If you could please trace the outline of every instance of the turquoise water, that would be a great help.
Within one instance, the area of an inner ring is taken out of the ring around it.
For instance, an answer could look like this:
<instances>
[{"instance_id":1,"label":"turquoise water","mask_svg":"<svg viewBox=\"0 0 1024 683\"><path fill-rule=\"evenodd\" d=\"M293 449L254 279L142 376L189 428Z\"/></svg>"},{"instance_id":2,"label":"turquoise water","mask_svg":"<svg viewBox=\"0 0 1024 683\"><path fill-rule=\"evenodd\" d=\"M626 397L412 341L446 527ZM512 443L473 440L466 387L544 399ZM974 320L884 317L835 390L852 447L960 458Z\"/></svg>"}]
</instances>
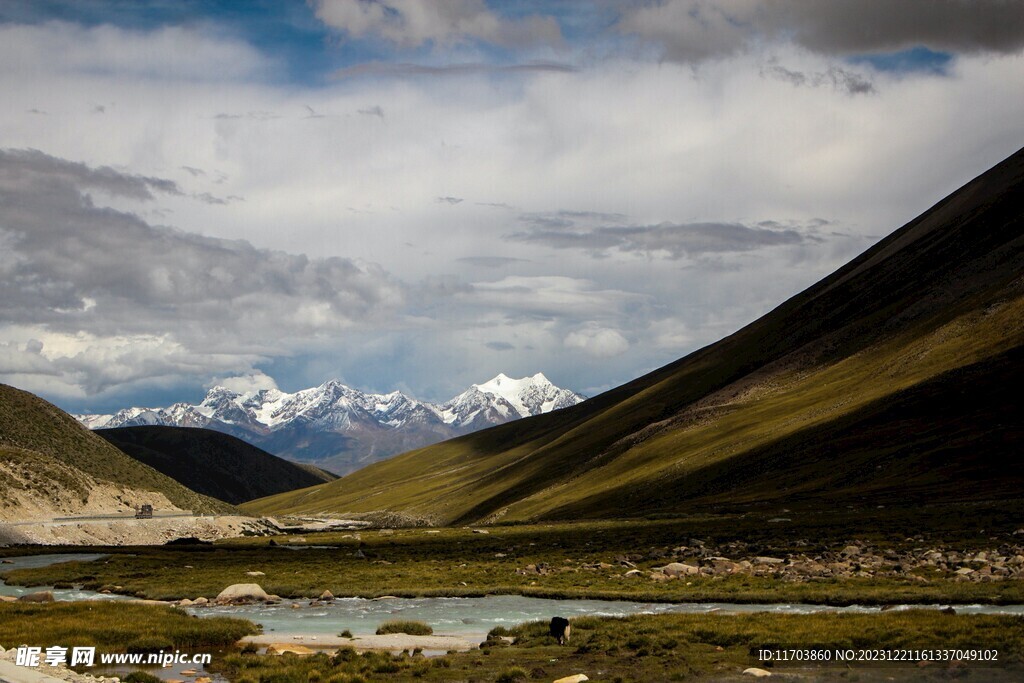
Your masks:
<instances>
[{"instance_id":1,"label":"turquoise water","mask_svg":"<svg viewBox=\"0 0 1024 683\"><path fill-rule=\"evenodd\" d=\"M262 624L264 632L294 635L336 635L347 629L355 635L372 634L380 623L393 619L420 620L431 625L436 633L482 639L495 626L510 627L526 621L547 620L554 616L624 616L632 614L693 613L751 613L760 612L805 614L819 612L877 613L883 608L875 606L855 606L839 607L805 604L659 603L595 600L559 600L507 595L476 598L402 598L379 600L352 598L311 606L308 600L287 600L275 605L259 605L187 608L188 612L203 617L224 615L241 617ZM39 567L66 561L97 561L106 556L98 554L72 554L64 553L11 558L13 564L0 565L0 572L21 567ZM1003 614L1024 615L1024 605L956 605L957 612L963 614ZM129 599L124 596L106 595L84 590L58 589L53 591L57 600L108 600ZM0 580L0 595L16 595L50 588L8 586ZM940 609L943 605L892 606L886 609Z\"/></svg>"},{"instance_id":2,"label":"turquoise water","mask_svg":"<svg viewBox=\"0 0 1024 683\"><path fill-rule=\"evenodd\" d=\"M118 600L131 599L126 596L110 594L102 594L97 592L74 589L55 589L51 586L35 586L31 587L9 586L0 579L0 595L16 597L33 592L51 590L54 594L55 599L67 601L92 599L101 600ZM107 556L100 554L66 553L62 554L50 554L5 558L0 558L11 563L0 564L0 575L14 569L43 567L63 562L76 561L95 561Z\"/></svg>"}]
</instances>

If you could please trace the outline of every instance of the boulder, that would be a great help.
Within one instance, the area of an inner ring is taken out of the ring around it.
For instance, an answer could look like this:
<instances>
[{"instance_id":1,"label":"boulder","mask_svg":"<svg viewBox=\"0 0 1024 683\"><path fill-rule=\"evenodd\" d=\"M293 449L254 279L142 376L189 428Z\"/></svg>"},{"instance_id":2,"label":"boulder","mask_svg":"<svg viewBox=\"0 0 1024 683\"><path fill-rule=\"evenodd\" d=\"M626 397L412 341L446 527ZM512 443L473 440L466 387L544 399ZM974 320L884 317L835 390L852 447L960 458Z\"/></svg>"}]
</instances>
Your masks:
<instances>
[{"instance_id":1,"label":"boulder","mask_svg":"<svg viewBox=\"0 0 1024 683\"><path fill-rule=\"evenodd\" d=\"M258 584L234 584L227 587L219 593L215 600L216 604L242 604L252 602L263 602L267 600L269 596Z\"/></svg>"},{"instance_id":2,"label":"boulder","mask_svg":"<svg viewBox=\"0 0 1024 683\"><path fill-rule=\"evenodd\" d=\"M186 607L191 606L194 604L192 600L188 599L182 599L176 604L180 607Z\"/></svg>"},{"instance_id":3,"label":"boulder","mask_svg":"<svg viewBox=\"0 0 1024 683\"><path fill-rule=\"evenodd\" d=\"M751 667L746 669L741 674L754 677L769 677L773 674L767 670L755 667Z\"/></svg>"},{"instance_id":4,"label":"boulder","mask_svg":"<svg viewBox=\"0 0 1024 683\"><path fill-rule=\"evenodd\" d=\"M329 590L326 590L320 595L319 600L324 601L333 601L335 597Z\"/></svg>"},{"instance_id":5,"label":"boulder","mask_svg":"<svg viewBox=\"0 0 1024 683\"><path fill-rule=\"evenodd\" d=\"M266 655L281 655L287 653L291 653L300 656L306 656L316 654L316 650L300 644L277 643L267 646Z\"/></svg>"},{"instance_id":6,"label":"boulder","mask_svg":"<svg viewBox=\"0 0 1024 683\"><path fill-rule=\"evenodd\" d=\"M193 602L193 606L204 606L209 604L209 600L205 597L201 597L196 598Z\"/></svg>"},{"instance_id":7,"label":"boulder","mask_svg":"<svg viewBox=\"0 0 1024 683\"><path fill-rule=\"evenodd\" d=\"M760 556L762 557L755 557L753 560L753 564L758 565L774 565L781 564L785 563L785 560L780 558L768 557Z\"/></svg>"},{"instance_id":8,"label":"boulder","mask_svg":"<svg viewBox=\"0 0 1024 683\"><path fill-rule=\"evenodd\" d=\"M252 577L261 576L265 576L265 573L261 571L249 571L245 572L247 576L254 576Z\"/></svg>"},{"instance_id":9,"label":"boulder","mask_svg":"<svg viewBox=\"0 0 1024 683\"><path fill-rule=\"evenodd\" d=\"M54 594L50 591L38 591L36 592L30 593L23 595L18 598L18 602L43 603L54 602Z\"/></svg>"},{"instance_id":10,"label":"boulder","mask_svg":"<svg viewBox=\"0 0 1024 683\"><path fill-rule=\"evenodd\" d=\"M0 596L0 602L17 602L17 598L13 596Z\"/></svg>"},{"instance_id":11,"label":"boulder","mask_svg":"<svg viewBox=\"0 0 1024 683\"><path fill-rule=\"evenodd\" d=\"M589 678L584 674L576 674L558 679L553 683L581 683L585 681L589 681Z\"/></svg>"},{"instance_id":12,"label":"boulder","mask_svg":"<svg viewBox=\"0 0 1024 683\"><path fill-rule=\"evenodd\" d=\"M695 566L677 562L673 562L663 567L662 572L667 576L674 576L691 575L699 573L699 568Z\"/></svg>"}]
</instances>

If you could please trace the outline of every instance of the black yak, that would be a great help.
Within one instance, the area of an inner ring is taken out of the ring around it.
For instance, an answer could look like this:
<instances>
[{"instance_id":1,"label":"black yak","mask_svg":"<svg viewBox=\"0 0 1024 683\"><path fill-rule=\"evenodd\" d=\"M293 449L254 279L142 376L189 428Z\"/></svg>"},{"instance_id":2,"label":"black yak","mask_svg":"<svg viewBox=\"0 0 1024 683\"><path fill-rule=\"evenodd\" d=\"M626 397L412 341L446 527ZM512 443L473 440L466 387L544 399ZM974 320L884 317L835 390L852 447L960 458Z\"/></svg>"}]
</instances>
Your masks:
<instances>
[{"instance_id":1,"label":"black yak","mask_svg":"<svg viewBox=\"0 0 1024 683\"><path fill-rule=\"evenodd\" d=\"M552 618L549 627L550 635L556 639L559 645L563 645L570 640L571 627L570 622L565 618L556 616Z\"/></svg>"}]
</instances>

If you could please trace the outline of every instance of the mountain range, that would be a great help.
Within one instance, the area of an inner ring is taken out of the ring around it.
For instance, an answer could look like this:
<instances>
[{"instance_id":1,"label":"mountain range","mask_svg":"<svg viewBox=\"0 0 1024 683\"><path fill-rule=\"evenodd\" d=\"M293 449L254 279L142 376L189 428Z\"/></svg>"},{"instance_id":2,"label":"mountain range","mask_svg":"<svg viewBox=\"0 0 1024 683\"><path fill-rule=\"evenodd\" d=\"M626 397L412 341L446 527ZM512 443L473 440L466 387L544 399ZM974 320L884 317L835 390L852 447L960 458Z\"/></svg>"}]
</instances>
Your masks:
<instances>
[{"instance_id":1,"label":"mountain range","mask_svg":"<svg viewBox=\"0 0 1024 683\"><path fill-rule=\"evenodd\" d=\"M333 482L246 503L242 509L265 514L367 514L383 511L434 524L673 515L726 509L760 514L775 510L774 523L832 508L913 507L984 501L1016 504L1024 485L1024 421L1018 390L1024 379L1024 150L1019 151L880 241L846 265L733 334L631 382L567 409L477 432L377 463Z\"/></svg>"},{"instance_id":2,"label":"mountain range","mask_svg":"<svg viewBox=\"0 0 1024 683\"><path fill-rule=\"evenodd\" d=\"M333 380L319 386L289 394L272 388L242 393L216 385L199 404L178 403L166 408L132 407L108 415L75 415L76 419L92 430L145 426L201 427L225 433L242 439L269 452L294 461L311 464L342 475L366 465L409 450L529 416L544 414L581 403L583 395L553 385L541 372L529 377L514 379L501 374L482 384L476 384L443 404L419 401L397 391L386 394L364 393Z\"/></svg>"}]
</instances>

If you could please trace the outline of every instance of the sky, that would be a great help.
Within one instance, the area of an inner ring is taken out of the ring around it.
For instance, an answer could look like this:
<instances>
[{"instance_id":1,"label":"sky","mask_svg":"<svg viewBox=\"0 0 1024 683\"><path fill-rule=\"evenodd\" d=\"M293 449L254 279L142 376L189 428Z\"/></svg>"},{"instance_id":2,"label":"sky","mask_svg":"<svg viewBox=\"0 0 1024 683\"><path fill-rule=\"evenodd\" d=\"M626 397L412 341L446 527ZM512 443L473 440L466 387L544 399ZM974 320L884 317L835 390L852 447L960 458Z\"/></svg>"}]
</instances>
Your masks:
<instances>
[{"instance_id":1,"label":"sky","mask_svg":"<svg viewBox=\"0 0 1024 683\"><path fill-rule=\"evenodd\" d=\"M501 372L516 377L542 372L557 385L594 396L728 335L829 273L1024 144L1024 3L992 0L762 0L559 0L255 0L3 0L0 11L0 381L41 395L73 413L199 400L209 387L302 389L335 379L365 391L403 391L422 400L444 400Z\"/></svg>"}]
</instances>

